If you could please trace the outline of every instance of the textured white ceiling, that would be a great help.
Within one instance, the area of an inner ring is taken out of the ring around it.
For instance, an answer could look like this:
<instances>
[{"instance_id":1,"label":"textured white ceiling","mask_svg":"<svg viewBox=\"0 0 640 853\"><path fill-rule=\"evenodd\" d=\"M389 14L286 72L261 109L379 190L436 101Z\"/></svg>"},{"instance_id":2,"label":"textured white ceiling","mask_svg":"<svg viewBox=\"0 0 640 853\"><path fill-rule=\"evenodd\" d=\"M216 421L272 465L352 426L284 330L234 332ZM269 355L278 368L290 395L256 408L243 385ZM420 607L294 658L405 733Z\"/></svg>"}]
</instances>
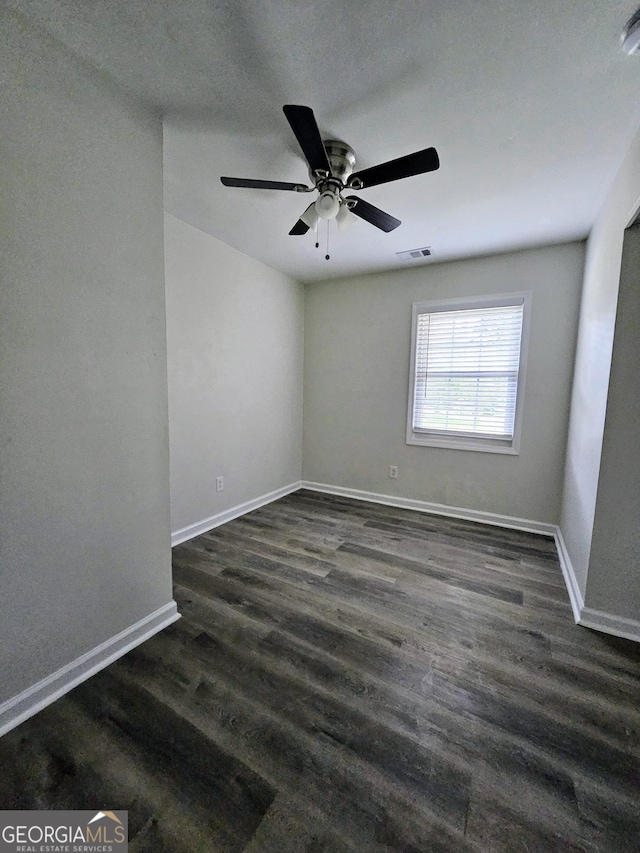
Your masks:
<instances>
[{"instance_id":1,"label":"textured white ceiling","mask_svg":"<svg viewBox=\"0 0 640 853\"><path fill-rule=\"evenodd\" d=\"M621 29L636 7L637 0L457 0L147 0L10 0L11 4L136 96L161 109L165 116L165 206L169 212L258 259L303 281L406 265L394 253L419 246L431 245L435 261L586 237L640 119L640 57L627 57L618 46ZM434 144L442 162L437 172L365 190L362 197L402 220L402 227L387 235L361 220L340 236L332 224L330 262L314 246L313 236L289 237L288 232L313 196L222 187L219 175L306 182L307 168L281 108L286 102L312 106L324 137L342 138L355 149L360 169Z\"/></svg>"}]
</instances>

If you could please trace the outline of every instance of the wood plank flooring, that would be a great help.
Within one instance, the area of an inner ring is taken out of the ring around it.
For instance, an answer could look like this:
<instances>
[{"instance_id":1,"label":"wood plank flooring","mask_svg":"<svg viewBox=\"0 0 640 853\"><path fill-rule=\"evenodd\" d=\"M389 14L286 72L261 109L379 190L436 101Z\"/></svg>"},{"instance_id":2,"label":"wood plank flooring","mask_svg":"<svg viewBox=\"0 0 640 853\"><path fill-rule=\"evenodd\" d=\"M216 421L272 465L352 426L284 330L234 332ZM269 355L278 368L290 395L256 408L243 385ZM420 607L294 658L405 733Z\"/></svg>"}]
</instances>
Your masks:
<instances>
[{"instance_id":1,"label":"wood plank flooring","mask_svg":"<svg viewBox=\"0 0 640 853\"><path fill-rule=\"evenodd\" d=\"M0 740L0 808L128 808L131 853L343 853L579 853L637 853L640 849L640 657L638 645L574 626L552 539L301 491L173 549L175 594L183 618Z\"/></svg>"}]
</instances>

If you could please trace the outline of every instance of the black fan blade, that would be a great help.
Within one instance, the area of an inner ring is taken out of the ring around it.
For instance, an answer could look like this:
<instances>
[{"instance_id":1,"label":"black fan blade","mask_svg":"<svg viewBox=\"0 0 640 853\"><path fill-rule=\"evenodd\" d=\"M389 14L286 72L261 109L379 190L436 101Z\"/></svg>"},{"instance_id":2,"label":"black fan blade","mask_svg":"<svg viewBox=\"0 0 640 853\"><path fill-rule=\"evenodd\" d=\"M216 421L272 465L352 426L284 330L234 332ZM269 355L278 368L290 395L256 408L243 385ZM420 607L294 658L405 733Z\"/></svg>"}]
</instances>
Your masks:
<instances>
[{"instance_id":1,"label":"black fan blade","mask_svg":"<svg viewBox=\"0 0 640 853\"><path fill-rule=\"evenodd\" d=\"M285 182L272 181L253 179L249 179L226 177L221 177L221 182L226 186L230 187L253 188L275 190L283 190L303 192L310 188L301 184Z\"/></svg>"},{"instance_id":2,"label":"black fan blade","mask_svg":"<svg viewBox=\"0 0 640 853\"><path fill-rule=\"evenodd\" d=\"M383 211L360 198L353 196L348 196L347 200L356 203L349 207L353 213L371 224L384 231L389 232L401 225L401 221Z\"/></svg>"},{"instance_id":3,"label":"black fan blade","mask_svg":"<svg viewBox=\"0 0 640 853\"><path fill-rule=\"evenodd\" d=\"M436 149L431 147L361 171L351 175L349 181L351 185L355 179L360 180L365 188L437 170L440 164Z\"/></svg>"},{"instance_id":4,"label":"black fan blade","mask_svg":"<svg viewBox=\"0 0 640 853\"><path fill-rule=\"evenodd\" d=\"M289 235L297 236L305 234L311 227L304 219L307 215L314 207L315 203L313 201L303 213L302 217L298 220L289 233ZM316 221L317 221L317 215L313 214Z\"/></svg>"},{"instance_id":5,"label":"black fan blade","mask_svg":"<svg viewBox=\"0 0 640 853\"><path fill-rule=\"evenodd\" d=\"M309 229L308 225L300 219L299 219L290 231L289 234L295 236L306 234Z\"/></svg>"},{"instance_id":6,"label":"black fan blade","mask_svg":"<svg viewBox=\"0 0 640 853\"><path fill-rule=\"evenodd\" d=\"M306 106L292 105L284 105L283 110L295 135L307 161L312 171L323 170L330 173L331 169L318 127L312 109Z\"/></svg>"}]
</instances>

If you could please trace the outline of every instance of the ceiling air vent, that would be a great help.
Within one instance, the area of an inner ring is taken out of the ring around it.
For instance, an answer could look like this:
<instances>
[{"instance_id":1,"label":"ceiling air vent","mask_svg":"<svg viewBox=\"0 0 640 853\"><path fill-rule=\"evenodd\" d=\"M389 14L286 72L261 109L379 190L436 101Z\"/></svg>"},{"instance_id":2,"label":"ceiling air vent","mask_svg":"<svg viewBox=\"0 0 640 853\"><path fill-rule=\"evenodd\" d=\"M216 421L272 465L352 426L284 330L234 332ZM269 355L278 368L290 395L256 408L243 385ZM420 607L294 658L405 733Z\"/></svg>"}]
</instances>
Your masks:
<instances>
[{"instance_id":1,"label":"ceiling air vent","mask_svg":"<svg viewBox=\"0 0 640 853\"><path fill-rule=\"evenodd\" d=\"M398 257L403 260L410 261L420 260L432 256L432 251L430 247L422 247L414 249L396 253Z\"/></svg>"}]
</instances>

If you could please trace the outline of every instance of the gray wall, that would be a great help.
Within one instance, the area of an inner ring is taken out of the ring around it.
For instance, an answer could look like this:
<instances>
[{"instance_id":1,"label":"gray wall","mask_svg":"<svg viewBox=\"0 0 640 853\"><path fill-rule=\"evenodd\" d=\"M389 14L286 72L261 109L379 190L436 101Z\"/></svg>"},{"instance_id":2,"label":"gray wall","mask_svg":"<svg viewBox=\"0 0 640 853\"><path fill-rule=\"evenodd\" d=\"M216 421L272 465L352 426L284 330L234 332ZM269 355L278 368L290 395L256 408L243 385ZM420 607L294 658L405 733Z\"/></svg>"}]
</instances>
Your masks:
<instances>
[{"instance_id":1,"label":"gray wall","mask_svg":"<svg viewBox=\"0 0 640 853\"><path fill-rule=\"evenodd\" d=\"M611 188L588 240L571 406L561 518L560 526L577 582L584 598L586 591L603 440L620 273L623 233L640 204L640 133L638 133Z\"/></svg>"},{"instance_id":2,"label":"gray wall","mask_svg":"<svg viewBox=\"0 0 640 853\"><path fill-rule=\"evenodd\" d=\"M171 439L171 513L174 532L277 489L299 481L301 473L303 345L303 286L176 218L165 215L165 238L170 435ZM224 491L215 491L215 477L224 476Z\"/></svg>"},{"instance_id":3,"label":"gray wall","mask_svg":"<svg viewBox=\"0 0 640 853\"><path fill-rule=\"evenodd\" d=\"M587 585L586 606L636 620L640 617L640 381L638 371L640 354L640 224L626 232L624 243L606 416Z\"/></svg>"},{"instance_id":4,"label":"gray wall","mask_svg":"<svg viewBox=\"0 0 640 853\"><path fill-rule=\"evenodd\" d=\"M570 244L355 278L307 285L305 315L305 372L303 478L308 480L556 524L559 518L571 380L584 256L584 244ZM408 384L411 307L413 301L518 291L533 290L530 340L520 456L405 445ZM389 465L399 466L399 479L391 480L388 476Z\"/></svg>"},{"instance_id":5,"label":"gray wall","mask_svg":"<svg viewBox=\"0 0 640 853\"><path fill-rule=\"evenodd\" d=\"M0 703L171 601L169 533L167 400L162 237L162 134L159 120L133 107L49 39L33 32L18 19L0 10L3 44L0 54L0 189L2 254L0 296L0 504Z\"/></svg>"}]
</instances>

